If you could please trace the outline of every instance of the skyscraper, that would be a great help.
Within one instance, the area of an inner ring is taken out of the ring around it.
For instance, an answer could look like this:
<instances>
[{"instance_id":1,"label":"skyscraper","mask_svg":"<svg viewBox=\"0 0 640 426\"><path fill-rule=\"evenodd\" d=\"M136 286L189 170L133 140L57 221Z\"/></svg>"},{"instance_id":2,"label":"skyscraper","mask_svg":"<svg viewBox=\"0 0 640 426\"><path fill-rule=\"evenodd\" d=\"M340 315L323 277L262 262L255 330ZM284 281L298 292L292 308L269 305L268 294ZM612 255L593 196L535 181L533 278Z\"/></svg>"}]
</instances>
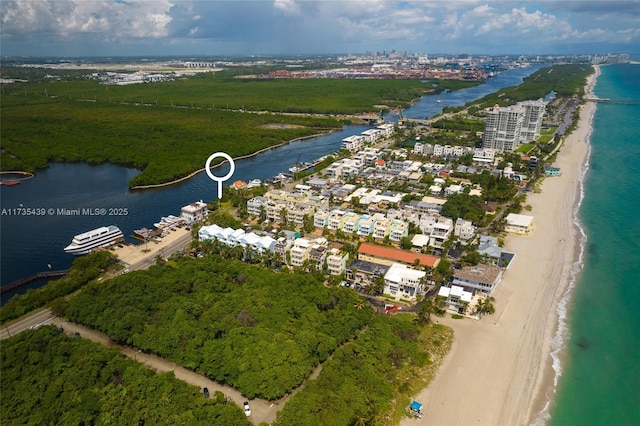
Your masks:
<instances>
[{"instance_id":1,"label":"skyscraper","mask_svg":"<svg viewBox=\"0 0 640 426\"><path fill-rule=\"evenodd\" d=\"M542 100L538 100L534 101L524 101L517 104L525 108L525 113L521 131L520 132L520 138L521 142L533 142L539 137L546 106L546 102Z\"/></svg>"},{"instance_id":2,"label":"skyscraper","mask_svg":"<svg viewBox=\"0 0 640 426\"><path fill-rule=\"evenodd\" d=\"M485 148L495 149L501 151L513 151L517 149L520 143L520 134L525 114L524 107L518 106L501 107L497 105L487 111L482 147Z\"/></svg>"},{"instance_id":3,"label":"skyscraper","mask_svg":"<svg viewBox=\"0 0 640 426\"><path fill-rule=\"evenodd\" d=\"M513 106L503 107L497 105L487 110L482 146L484 148L489 148L501 151L514 151L519 147L521 143L533 142L539 137L542 124L542 120L545 112L546 102L540 100L535 101L527 101L521 102Z\"/></svg>"}]
</instances>

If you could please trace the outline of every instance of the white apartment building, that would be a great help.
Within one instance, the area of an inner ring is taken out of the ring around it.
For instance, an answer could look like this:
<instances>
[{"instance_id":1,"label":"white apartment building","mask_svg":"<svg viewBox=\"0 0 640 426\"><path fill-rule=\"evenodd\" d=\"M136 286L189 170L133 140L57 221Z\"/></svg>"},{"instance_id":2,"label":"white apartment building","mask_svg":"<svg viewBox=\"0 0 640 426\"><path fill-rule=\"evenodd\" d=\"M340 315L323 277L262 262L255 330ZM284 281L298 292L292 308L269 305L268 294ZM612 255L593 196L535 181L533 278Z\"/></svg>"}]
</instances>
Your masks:
<instances>
[{"instance_id":1,"label":"white apartment building","mask_svg":"<svg viewBox=\"0 0 640 426\"><path fill-rule=\"evenodd\" d=\"M424 271L419 271L397 263L393 263L387 272L384 276L385 284L383 293L395 298L397 300L404 299L412 301L416 300L416 296L421 295L425 289L422 283L423 278L427 273Z\"/></svg>"},{"instance_id":2,"label":"white apartment building","mask_svg":"<svg viewBox=\"0 0 640 426\"><path fill-rule=\"evenodd\" d=\"M341 149L345 149L351 151L358 151L364 145L365 141L364 137L360 135L353 135L343 139L342 138Z\"/></svg>"},{"instance_id":3,"label":"white apartment building","mask_svg":"<svg viewBox=\"0 0 640 426\"><path fill-rule=\"evenodd\" d=\"M326 210L317 210L314 214L314 227L318 229L322 229L326 226L328 225L328 218L330 214L330 212Z\"/></svg>"},{"instance_id":4,"label":"white apartment building","mask_svg":"<svg viewBox=\"0 0 640 426\"><path fill-rule=\"evenodd\" d=\"M453 149L453 155L457 157L459 157L463 155L467 152L467 147L459 146L454 146Z\"/></svg>"},{"instance_id":5,"label":"white apartment building","mask_svg":"<svg viewBox=\"0 0 640 426\"><path fill-rule=\"evenodd\" d=\"M376 141L380 138L382 137L382 131L378 129L369 129L362 132L361 133L364 139L365 143L372 143Z\"/></svg>"},{"instance_id":6,"label":"white apartment building","mask_svg":"<svg viewBox=\"0 0 640 426\"><path fill-rule=\"evenodd\" d=\"M351 234L358 231L358 224L362 216L354 212L348 212L343 215L342 220L342 231L348 234Z\"/></svg>"},{"instance_id":7,"label":"white apartment building","mask_svg":"<svg viewBox=\"0 0 640 426\"><path fill-rule=\"evenodd\" d=\"M517 105L515 106L502 107L495 105L494 107L487 110L482 146L484 148L489 148L501 151L514 151L520 146L520 136L525 114L525 108Z\"/></svg>"},{"instance_id":8,"label":"white apartment building","mask_svg":"<svg viewBox=\"0 0 640 426\"><path fill-rule=\"evenodd\" d=\"M454 229L454 233L459 239L463 241L467 241L471 239L475 236L476 230L471 221L461 218L457 218Z\"/></svg>"},{"instance_id":9,"label":"white apartment building","mask_svg":"<svg viewBox=\"0 0 640 426\"><path fill-rule=\"evenodd\" d=\"M373 235L376 222L379 220L384 219L384 215L380 213L375 213L373 216L367 215L362 216L359 222L358 231L358 235L364 237L371 235Z\"/></svg>"},{"instance_id":10,"label":"white apartment building","mask_svg":"<svg viewBox=\"0 0 640 426\"><path fill-rule=\"evenodd\" d=\"M247 213L252 216L259 217L261 212L265 211L266 214L266 206L269 200L268 198L261 196L257 196L252 198L247 201Z\"/></svg>"},{"instance_id":11,"label":"white apartment building","mask_svg":"<svg viewBox=\"0 0 640 426\"><path fill-rule=\"evenodd\" d=\"M414 154L425 155L430 155L434 154L434 146L431 144L427 143L423 143L417 142L414 146L413 152Z\"/></svg>"},{"instance_id":12,"label":"white apartment building","mask_svg":"<svg viewBox=\"0 0 640 426\"><path fill-rule=\"evenodd\" d=\"M349 253L342 254L340 250L334 247L329 250L326 257L327 267L329 274L334 275L339 275L345 271L347 262L349 258Z\"/></svg>"},{"instance_id":13,"label":"white apartment building","mask_svg":"<svg viewBox=\"0 0 640 426\"><path fill-rule=\"evenodd\" d=\"M353 158L358 160L365 165L373 165L375 161L380 158L380 150L376 148L367 147L354 155Z\"/></svg>"},{"instance_id":14,"label":"white apartment building","mask_svg":"<svg viewBox=\"0 0 640 426\"><path fill-rule=\"evenodd\" d=\"M363 163L359 160L344 158L346 159L339 160L333 163L325 169L326 174L330 177L337 178L341 178L353 175L357 175L361 171L363 167Z\"/></svg>"},{"instance_id":15,"label":"white apartment building","mask_svg":"<svg viewBox=\"0 0 640 426\"><path fill-rule=\"evenodd\" d=\"M286 258L286 254L289 250L292 245L292 241L286 238L282 237L280 237L276 242L273 247L273 251L275 255L279 255L281 260L284 261Z\"/></svg>"},{"instance_id":16,"label":"white apartment building","mask_svg":"<svg viewBox=\"0 0 640 426\"><path fill-rule=\"evenodd\" d=\"M388 235L390 230L391 220L383 217L375 222L374 226L373 237L377 239L384 239Z\"/></svg>"},{"instance_id":17,"label":"white apartment building","mask_svg":"<svg viewBox=\"0 0 640 426\"><path fill-rule=\"evenodd\" d=\"M521 140L523 142L534 142L540 135L540 133L547 103L542 100L538 100L534 101L530 100L530 101L519 102L518 105L524 108L524 117L522 127L520 134Z\"/></svg>"},{"instance_id":18,"label":"white apartment building","mask_svg":"<svg viewBox=\"0 0 640 426\"><path fill-rule=\"evenodd\" d=\"M451 218L440 217L434 225L433 229L430 235L430 246L437 248L442 248L444 242L446 242L453 230L453 222Z\"/></svg>"},{"instance_id":19,"label":"white apartment building","mask_svg":"<svg viewBox=\"0 0 640 426\"><path fill-rule=\"evenodd\" d=\"M296 267L301 267L305 261L309 259L309 255L312 249L313 245L309 239L303 238L297 238L293 243L293 244L289 250L290 256L290 265Z\"/></svg>"},{"instance_id":20,"label":"white apartment building","mask_svg":"<svg viewBox=\"0 0 640 426\"><path fill-rule=\"evenodd\" d=\"M420 218L419 226L423 233L424 234L430 237L429 245L436 248L442 248L443 243L448 239L453 229L453 222L450 218L439 216L434 216L427 214L423 214Z\"/></svg>"},{"instance_id":21,"label":"white apartment building","mask_svg":"<svg viewBox=\"0 0 640 426\"><path fill-rule=\"evenodd\" d=\"M466 266L461 269L455 269L452 285L457 285L474 294L479 292L490 295L500 281L502 276L502 270L498 267L494 265L480 264L473 266Z\"/></svg>"},{"instance_id":22,"label":"white apartment building","mask_svg":"<svg viewBox=\"0 0 640 426\"><path fill-rule=\"evenodd\" d=\"M393 124L391 123L387 123L377 126L378 131L379 130L380 130L383 137L387 138L392 136L395 128Z\"/></svg>"},{"instance_id":23,"label":"white apartment building","mask_svg":"<svg viewBox=\"0 0 640 426\"><path fill-rule=\"evenodd\" d=\"M495 159L495 150L488 148L476 148L473 153L473 162L489 163L493 163Z\"/></svg>"},{"instance_id":24,"label":"white apartment building","mask_svg":"<svg viewBox=\"0 0 640 426\"><path fill-rule=\"evenodd\" d=\"M404 237L408 236L408 227L409 229L408 223L401 220L392 220L390 225L388 234L391 241L398 242Z\"/></svg>"},{"instance_id":25,"label":"white apartment building","mask_svg":"<svg viewBox=\"0 0 640 426\"><path fill-rule=\"evenodd\" d=\"M449 287L442 286L439 291L438 296L446 299L445 304L447 310L457 313L464 313L465 308L471 303L473 296L472 292L465 291L463 287L453 285Z\"/></svg>"},{"instance_id":26,"label":"white apartment building","mask_svg":"<svg viewBox=\"0 0 640 426\"><path fill-rule=\"evenodd\" d=\"M194 222L198 222L204 220L208 215L208 211L207 204L200 200L200 201L192 203L188 205L181 208L181 217L185 219L189 223Z\"/></svg>"},{"instance_id":27,"label":"white apartment building","mask_svg":"<svg viewBox=\"0 0 640 426\"><path fill-rule=\"evenodd\" d=\"M342 219L346 212L341 210L332 210L329 214L327 221L327 226L329 230L334 231L339 230L337 229L342 229Z\"/></svg>"}]
</instances>

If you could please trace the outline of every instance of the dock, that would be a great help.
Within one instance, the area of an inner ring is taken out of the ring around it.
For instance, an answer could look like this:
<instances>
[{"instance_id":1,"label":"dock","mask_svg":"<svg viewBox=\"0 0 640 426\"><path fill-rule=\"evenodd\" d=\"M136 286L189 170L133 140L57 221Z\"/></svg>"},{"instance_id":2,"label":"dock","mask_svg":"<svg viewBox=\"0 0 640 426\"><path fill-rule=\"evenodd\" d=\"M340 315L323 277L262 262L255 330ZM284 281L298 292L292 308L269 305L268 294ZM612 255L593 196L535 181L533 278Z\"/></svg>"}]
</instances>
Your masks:
<instances>
[{"instance_id":1,"label":"dock","mask_svg":"<svg viewBox=\"0 0 640 426\"><path fill-rule=\"evenodd\" d=\"M10 291L23 286L29 283L39 279L50 278L57 278L65 276L69 271L68 269L66 270L44 271L33 274L0 287L0 294Z\"/></svg>"}]
</instances>

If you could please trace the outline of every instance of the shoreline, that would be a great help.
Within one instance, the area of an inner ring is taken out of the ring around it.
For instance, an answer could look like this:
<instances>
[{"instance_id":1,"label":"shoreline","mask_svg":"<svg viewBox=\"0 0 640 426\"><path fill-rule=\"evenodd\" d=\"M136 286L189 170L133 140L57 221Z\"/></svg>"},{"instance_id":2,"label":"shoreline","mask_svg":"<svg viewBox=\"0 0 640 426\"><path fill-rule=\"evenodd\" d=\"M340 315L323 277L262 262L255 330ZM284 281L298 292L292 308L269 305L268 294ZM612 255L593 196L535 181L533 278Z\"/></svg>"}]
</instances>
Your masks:
<instances>
[{"instance_id":1,"label":"shoreline","mask_svg":"<svg viewBox=\"0 0 640 426\"><path fill-rule=\"evenodd\" d=\"M272 149L276 149L294 142L326 135L334 131L333 129L325 133L317 133L312 135L304 136L287 141L268 147L262 149L252 153L233 158L234 162L240 160L254 157L264 152L266 152ZM165 183L144 185L138 185L130 188L130 190L139 190L159 188L176 184L182 182L191 178L206 170L202 168L193 172L192 172L186 176ZM215 169L227 163L227 159L211 167Z\"/></svg>"},{"instance_id":2,"label":"shoreline","mask_svg":"<svg viewBox=\"0 0 640 426\"><path fill-rule=\"evenodd\" d=\"M566 313L581 269L584 235L576 216L582 199L582 184L588 165L590 136L595 102L584 102L580 108L580 115L576 128L563 141L554 164L562 169L562 176L543 178L541 194L530 193L526 198L536 222L533 232L526 236L508 234L505 240L505 249L518 254L504 274L502 281L494 292L496 313L478 321L443 318L439 322L454 328L454 343L434 381L414 397L423 404L425 415L421 420L403 419L401 425L427 424L432 425L522 425L548 421L548 409L552 406L566 344ZM599 70L596 66L596 72L587 78L585 92L592 92Z\"/></svg>"},{"instance_id":3,"label":"shoreline","mask_svg":"<svg viewBox=\"0 0 640 426\"><path fill-rule=\"evenodd\" d=\"M555 333L551 341L549 355L541 374L541 379L536 388L537 392L529 419L529 423L535 425L544 425L552 418L550 412L553 407L559 381L562 374L563 367L566 363L567 347L566 347L570 325L567 317L573 302L573 294L582 274L583 266L583 258L586 245L587 237L578 214L584 198L584 183L589 168L591 153L590 139L593 129L592 125L595 112L595 102L589 101L581 107L579 126L584 134L579 135L587 145L587 151L582 163L581 172L578 178L578 191L573 211L573 217L576 234L573 251L574 257L570 272L570 276L563 288L559 288L559 299L556 304ZM595 72L587 78L584 96L593 99L598 99L593 91L601 71L599 65L594 65Z\"/></svg>"}]
</instances>

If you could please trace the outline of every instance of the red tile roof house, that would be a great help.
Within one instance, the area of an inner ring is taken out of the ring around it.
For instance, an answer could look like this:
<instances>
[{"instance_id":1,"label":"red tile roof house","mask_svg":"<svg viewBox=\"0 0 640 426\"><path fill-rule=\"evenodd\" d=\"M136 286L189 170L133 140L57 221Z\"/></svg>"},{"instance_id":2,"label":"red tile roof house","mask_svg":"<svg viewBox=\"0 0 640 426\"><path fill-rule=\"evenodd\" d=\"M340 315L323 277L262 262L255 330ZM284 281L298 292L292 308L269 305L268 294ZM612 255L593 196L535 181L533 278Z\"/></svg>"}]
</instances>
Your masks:
<instances>
[{"instance_id":1,"label":"red tile roof house","mask_svg":"<svg viewBox=\"0 0 640 426\"><path fill-rule=\"evenodd\" d=\"M389 266L395 263L400 263L408 265L412 265L417 259L422 267L434 268L438 265L440 258L435 256L417 253L405 250L368 243L362 243L358 251L358 259L370 262Z\"/></svg>"}]
</instances>

